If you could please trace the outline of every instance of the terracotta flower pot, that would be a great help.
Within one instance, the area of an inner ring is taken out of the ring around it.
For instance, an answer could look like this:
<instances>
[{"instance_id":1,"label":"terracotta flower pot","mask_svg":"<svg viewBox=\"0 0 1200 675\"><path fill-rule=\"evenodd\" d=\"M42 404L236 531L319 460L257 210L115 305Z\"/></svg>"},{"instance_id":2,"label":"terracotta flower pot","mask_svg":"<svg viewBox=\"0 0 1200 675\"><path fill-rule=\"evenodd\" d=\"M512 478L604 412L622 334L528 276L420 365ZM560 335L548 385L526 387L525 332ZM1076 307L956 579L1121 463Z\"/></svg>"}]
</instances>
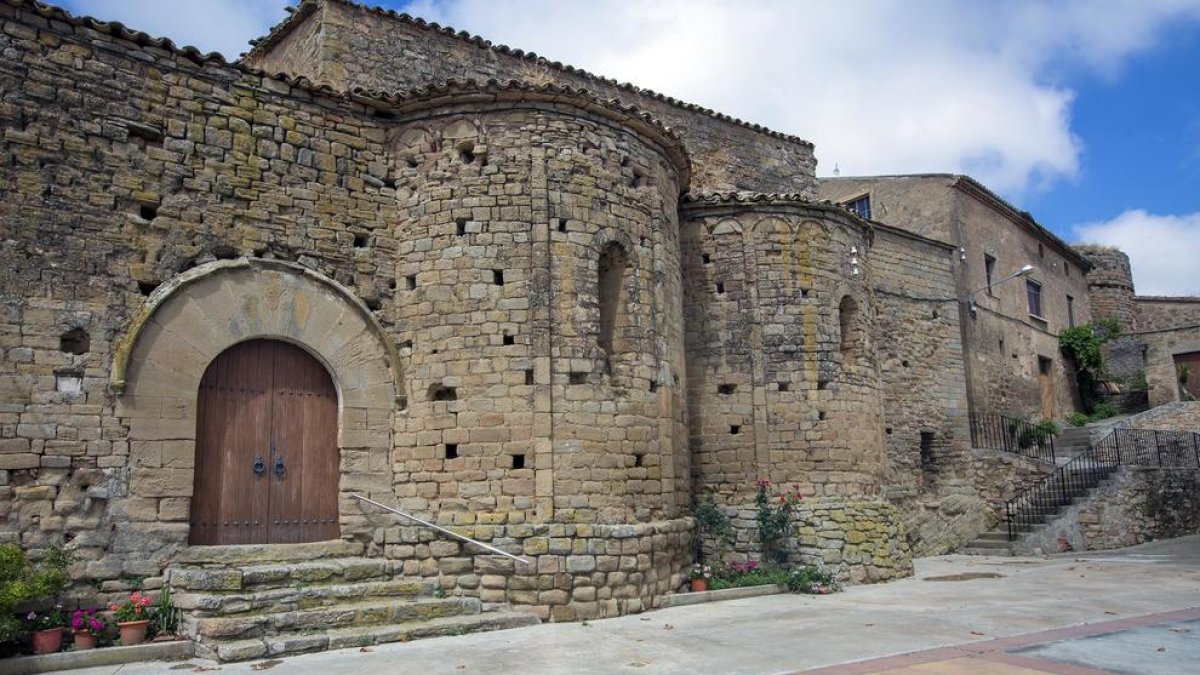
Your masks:
<instances>
[{"instance_id":1,"label":"terracotta flower pot","mask_svg":"<svg viewBox=\"0 0 1200 675\"><path fill-rule=\"evenodd\" d=\"M692 592L702 592L708 590L708 583L707 579L702 578L690 579L690 588Z\"/></svg>"},{"instance_id":2,"label":"terracotta flower pot","mask_svg":"<svg viewBox=\"0 0 1200 675\"><path fill-rule=\"evenodd\" d=\"M130 646L140 644L145 641L149 620L139 620L141 621L119 622L118 626L120 633L120 642L122 646Z\"/></svg>"},{"instance_id":3,"label":"terracotta flower pot","mask_svg":"<svg viewBox=\"0 0 1200 675\"><path fill-rule=\"evenodd\" d=\"M55 653L61 650L63 637L63 628L54 628L52 629L42 630L33 632L32 637L33 650L35 654L44 654Z\"/></svg>"},{"instance_id":4,"label":"terracotta flower pot","mask_svg":"<svg viewBox=\"0 0 1200 675\"><path fill-rule=\"evenodd\" d=\"M74 645L76 651L90 650L96 647L97 639L95 635L86 630L84 631L76 631L74 634Z\"/></svg>"}]
</instances>

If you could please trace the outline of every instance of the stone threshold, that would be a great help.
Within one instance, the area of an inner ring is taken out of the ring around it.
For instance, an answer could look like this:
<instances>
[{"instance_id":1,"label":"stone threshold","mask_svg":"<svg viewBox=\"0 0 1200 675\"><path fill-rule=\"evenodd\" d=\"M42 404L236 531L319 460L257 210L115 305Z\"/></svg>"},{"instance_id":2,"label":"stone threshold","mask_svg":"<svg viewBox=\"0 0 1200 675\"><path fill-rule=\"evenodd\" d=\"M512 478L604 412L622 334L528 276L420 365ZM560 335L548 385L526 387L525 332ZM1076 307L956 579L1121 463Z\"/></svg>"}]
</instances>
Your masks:
<instances>
[{"instance_id":1,"label":"stone threshold","mask_svg":"<svg viewBox=\"0 0 1200 675\"><path fill-rule=\"evenodd\" d=\"M785 585L768 585L741 587L708 591L673 594L663 597L661 607L666 608L693 605L711 602L765 596L789 592Z\"/></svg>"},{"instance_id":2,"label":"stone threshold","mask_svg":"<svg viewBox=\"0 0 1200 675\"><path fill-rule=\"evenodd\" d=\"M140 645L122 647L118 646L97 648L83 651L70 651L41 655L23 656L0 660L0 675L29 675L48 672L158 660L189 660L194 654L194 643L188 639L175 641L153 642Z\"/></svg>"}]
</instances>

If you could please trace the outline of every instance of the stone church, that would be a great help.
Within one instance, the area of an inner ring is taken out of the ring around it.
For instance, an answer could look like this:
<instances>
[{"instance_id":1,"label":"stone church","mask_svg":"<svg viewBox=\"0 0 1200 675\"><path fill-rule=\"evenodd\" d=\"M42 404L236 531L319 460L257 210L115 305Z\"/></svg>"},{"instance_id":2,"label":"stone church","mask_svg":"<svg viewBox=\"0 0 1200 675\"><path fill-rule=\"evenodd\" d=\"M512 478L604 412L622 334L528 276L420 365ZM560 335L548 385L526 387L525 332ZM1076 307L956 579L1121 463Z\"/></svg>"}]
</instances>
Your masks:
<instances>
[{"instance_id":1,"label":"stone church","mask_svg":"<svg viewBox=\"0 0 1200 675\"><path fill-rule=\"evenodd\" d=\"M681 588L694 555L692 503L708 494L734 518L736 555L754 555L753 502L760 480L801 491L796 560L824 563L851 582L882 581L911 573L910 555L950 551L991 524L986 492L1007 480L1001 472L982 479L970 444L968 392L987 369L970 370L976 334L964 328L965 243L823 200L810 142L413 18L340 0L305 0L237 63L29 0L0 1L0 229L6 258L0 274L0 540L34 551L64 541L74 552L72 601L86 605L138 588L172 587L200 654L232 660L551 620L573 620L644 611ZM1087 320L1089 262L1043 230L1022 231L1075 267L1075 316ZM517 562L407 520L369 502L386 505L516 555Z\"/></svg>"}]
</instances>

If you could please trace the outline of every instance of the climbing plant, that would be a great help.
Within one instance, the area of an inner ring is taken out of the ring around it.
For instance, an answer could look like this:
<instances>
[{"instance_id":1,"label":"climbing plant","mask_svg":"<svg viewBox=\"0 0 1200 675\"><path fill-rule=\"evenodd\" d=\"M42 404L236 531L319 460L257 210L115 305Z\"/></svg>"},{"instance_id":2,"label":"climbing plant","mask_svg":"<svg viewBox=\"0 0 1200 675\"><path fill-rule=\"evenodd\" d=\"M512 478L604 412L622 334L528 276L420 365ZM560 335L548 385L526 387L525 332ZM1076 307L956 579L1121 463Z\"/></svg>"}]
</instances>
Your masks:
<instances>
[{"instance_id":1,"label":"climbing plant","mask_svg":"<svg viewBox=\"0 0 1200 675\"><path fill-rule=\"evenodd\" d=\"M1066 357L1073 361L1081 400L1086 411L1092 414L1098 402L1096 392L1098 383L1105 377L1105 366L1102 348L1104 344L1120 336L1122 331L1120 323L1115 318L1080 325L1064 330L1059 336L1060 347Z\"/></svg>"}]
</instances>

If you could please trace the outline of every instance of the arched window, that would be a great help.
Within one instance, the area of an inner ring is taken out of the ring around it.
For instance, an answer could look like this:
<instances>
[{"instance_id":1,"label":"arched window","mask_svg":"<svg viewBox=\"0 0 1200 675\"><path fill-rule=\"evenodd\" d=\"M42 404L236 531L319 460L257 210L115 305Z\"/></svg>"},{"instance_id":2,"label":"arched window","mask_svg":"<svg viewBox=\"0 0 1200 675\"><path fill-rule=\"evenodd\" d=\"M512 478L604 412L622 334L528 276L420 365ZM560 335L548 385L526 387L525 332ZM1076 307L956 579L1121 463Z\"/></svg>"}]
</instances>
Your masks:
<instances>
[{"instance_id":1,"label":"arched window","mask_svg":"<svg viewBox=\"0 0 1200 675\"><path fill-rule=\"evenodd\" d=\"M614 336L621 324L626 303L625 274L628 264L626 250L617 242L610 242L604 247L599 258L598 275L599 328L598 345L610 357L614 355Z\"/></svg>"},{"instance_id":2,"label":"arched window","mask_svg":"<svg viewBox=\"0 0 1200 675\"><path fill-rule=\"evenodd\" d=\"M839 305L840 347L843 354L851 354L859 348L862 340L862 331L858 315L859 311L856 301L848 295L843 297Z\"/></svg>"}]
</instances>

